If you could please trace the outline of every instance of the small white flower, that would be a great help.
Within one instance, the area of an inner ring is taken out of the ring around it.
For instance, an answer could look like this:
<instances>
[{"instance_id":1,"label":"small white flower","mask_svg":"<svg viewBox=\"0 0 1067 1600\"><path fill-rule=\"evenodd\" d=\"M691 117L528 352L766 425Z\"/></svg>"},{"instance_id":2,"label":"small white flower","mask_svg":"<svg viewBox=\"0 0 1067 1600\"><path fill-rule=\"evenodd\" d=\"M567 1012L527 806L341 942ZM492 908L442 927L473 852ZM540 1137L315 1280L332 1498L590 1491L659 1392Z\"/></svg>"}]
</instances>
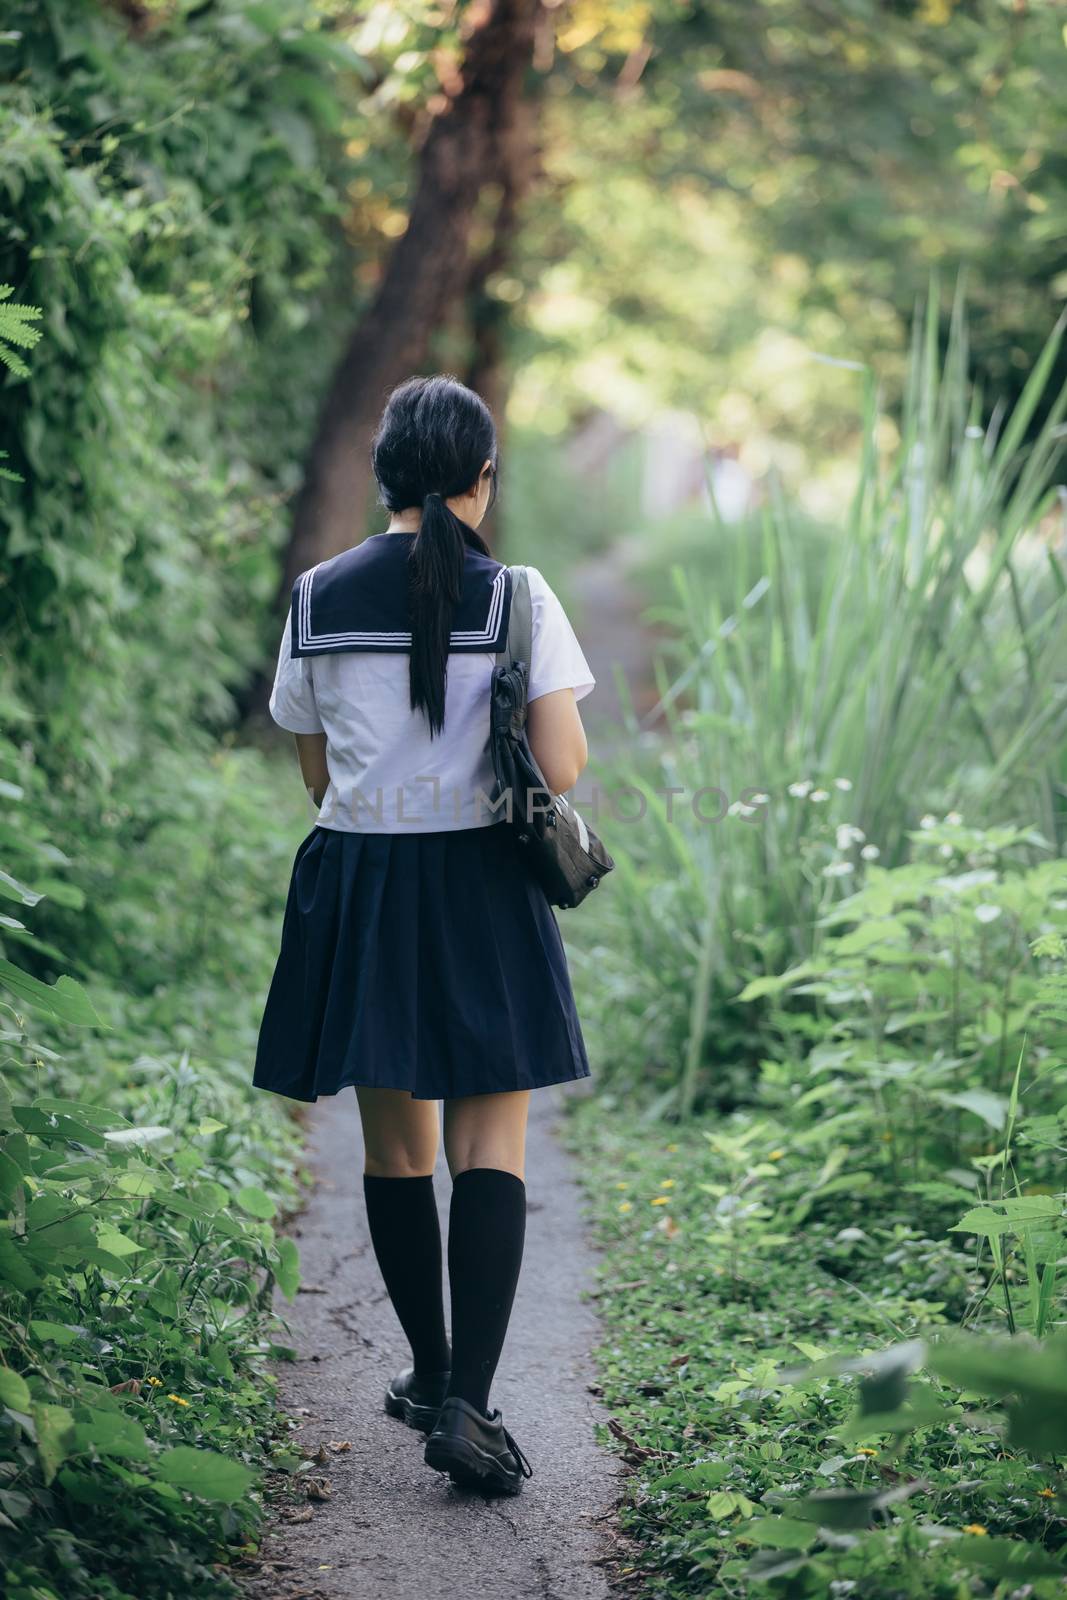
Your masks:
<instances>
[{"instance_id":1,"label":"small white flower","mask_svg":"<svg viewBox=\"0 0 1067 1600\"><path fill-rule=\"evenodd\" d=\"M979 439L984 437L983 429L979 425L972 424L965 427L965 437L971 439Z\"/></svg>"},{"instance_id":2,"label":"small white flower","mask_svg":"<svg viewBox=\"0 0 1067 1600\"><path fill-rule=\"evenodd\" d=\"M791 796L799 798L806 798L811 791L813 786L810 780L801 780L790 784L788 787L788 792Z\"/></svg>"},{"instance_id":3,"label":"small white flower","mask_svg":"<svg viewBox=\"0 0 1067 1600\"><path fill-rule=\"evenodd\" d=\"M873 844L867 844L862 849L860 853L862 858L867 861L877 861L880 857L880 848Z\"/></svg>"},{"instance_id":4,"label":"small white flower","mask_svg":"<svg viewBox=\"0 0 1067 1600\"><path fill-rule=\"evenodd\" d=\"M757 792L750 797L750 802L752 806L758 806L768 804L770 798L768 794L761 792Z\"/></svg>"},{"instance_id":5,"label":"small white flower","mask_svg":"<svg viewBox=\"0 0 1067 1600\"><path fill-rule=\"evenodd\" d=\"M749 817L755 814L756 808L740 801L734 801L728 808L728 815L744 817Z\"/></svg>"},{"instance_id":6,"label":"small white flower","mask_svg":"<svg viewBox=\"0 0 1067 1600\"><path fill-rule=\"evenodd\" d=\"M842 877L853 873L853 866L851 862L847 861L838 861L829 864L823 870L823 875L830 877Z\"/></svg>"},{"instance_id":7,"label":"small white flower","mask_svg":"<svg viewBox=\"0 0 1067 1600\"><path fill-rule=\"evenodd\" d=\"M953 848L950 844L944 843L939 848L939 855L943 858L951 858L955 852Z\"/></svg>"},{"instance_id":8,"label":"small white flower","mask_svg":"<svg viewBox=\"0 0 1067 1600\"><path fill-rule=\"evenodd\" d=\"M836 833L836 846L839 851L847 850L852 844L864 842L865 837L864 831L850 824L844 823L837 826Z\"/></svg>"},{"instance_id":9,"label":"small white flower","mask_svg":"<svg viewBox=\"0 0 1067 1600\"><path fill-rule=\"evenodd\" d=\"M975 907L975 916L978 921L984 924L988 924L998 919L1002 913L1002 908L998 905L990 903L981 903Z\"/></svg>"},{"instance_id":10,"label":"small white flower","mask_svg":"<svg viewBox=\"0 0 1067 1600\"><path fill-rule=\"evenodd\" d=\"M958 826L962 824L962 817L960 813L954 811L946 814L944 821L948 824L954 826Z\"/></svg>"},{"instance_id":11,"label":"small white flower","mask_svg":"<svg viewBox=\"0 0 1067 1600\"><path fill-rule=\"evenodd\" d=\"M830 798L829 792L824 789L815 789L811 791L809 798L814 803L820 803L824 802Z\"/></svg>"},{"instance_id":12,"label":"small white flower","mask_svg":"<svg viewBox=\"0 0 1067 1600\"><path fill-rule=\"evenodd\" d=\"M851 779L838 777L833 780L834 786L844 792L851 792L853 785Z\"/></svg>"},{"instance_id":13,"label":"small white flower","mask_svg":"<svg viewBox=\"0 0 1067 1600\"><path fill-rule=\"evenodd\" d=\"M937 827L937 819L931 814L926 814L920 820L919 825L921 829L928 830Z\"/></svg>"}]
</instances>

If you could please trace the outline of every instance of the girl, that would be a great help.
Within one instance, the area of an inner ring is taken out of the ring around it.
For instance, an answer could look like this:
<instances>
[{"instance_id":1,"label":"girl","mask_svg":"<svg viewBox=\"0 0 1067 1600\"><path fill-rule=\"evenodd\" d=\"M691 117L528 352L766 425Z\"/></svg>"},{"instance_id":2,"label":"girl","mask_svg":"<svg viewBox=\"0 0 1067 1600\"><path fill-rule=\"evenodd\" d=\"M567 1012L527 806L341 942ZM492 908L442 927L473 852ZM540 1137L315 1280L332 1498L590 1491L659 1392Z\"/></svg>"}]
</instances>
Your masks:
<instances>
[{"instance_id":1,"label":"girl","mask_svg":"<svg viewBox=\"0 0 1067 1600\"><path fill-rule=\"evenodd\" d=\"M529 1094L533 1088L590 1075L556 916L490 801L493 777L488 747L491 672L507 638L512 579L476 531L497 492L497 440L485 402L451 375L409 379L392 391L374 438L371 462L390 526L297 578L269 709L278 724L294 733L304 783L319 809L316 824L296 852L278 959L261 1023L254 1084L304 1102L355 1085L365 1141L364 1191L374 1252L413 1358L386 1389L385 1410L426 1433L426 1463L462 1484L515 1494L532 1468L488 1398L509 1321L525 1241L524 1151ZM559 601L536 569L528 568L533 615L528 724L530 746L553 793L570 790L587 763L587 745L577 704L595 681ZM446 1337L441 1282L441 1245L433 1179L439 1133L437 1101L444 1101L444 1146L452 1184L447 1251L453 1338Z\"/></svg>"}]
</instances>

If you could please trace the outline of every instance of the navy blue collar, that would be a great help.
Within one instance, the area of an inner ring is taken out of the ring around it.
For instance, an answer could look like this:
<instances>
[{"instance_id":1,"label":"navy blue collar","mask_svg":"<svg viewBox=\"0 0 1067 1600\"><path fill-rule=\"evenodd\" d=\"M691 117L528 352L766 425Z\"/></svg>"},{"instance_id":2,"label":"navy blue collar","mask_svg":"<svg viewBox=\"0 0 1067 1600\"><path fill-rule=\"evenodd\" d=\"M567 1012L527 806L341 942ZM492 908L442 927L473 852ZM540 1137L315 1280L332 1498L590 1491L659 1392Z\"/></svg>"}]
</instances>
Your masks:
<instances>
[{"instance_id":1,"label":"navy blue collar","mask_svg":"<svg viewBox=\"0 0 1067 1600\"><path fill-rule=\"evenodd\" d=\"M411 645L407 558L416 533L398 532L376 535L303 573L293 585L291 654L295 657L332 653L373 651L410 653ZM503 648L507 636L512 582L508 568L468 547L465 554L461 596L453 614L449 653L495 653Z\"/></svg>"}]
</instances>

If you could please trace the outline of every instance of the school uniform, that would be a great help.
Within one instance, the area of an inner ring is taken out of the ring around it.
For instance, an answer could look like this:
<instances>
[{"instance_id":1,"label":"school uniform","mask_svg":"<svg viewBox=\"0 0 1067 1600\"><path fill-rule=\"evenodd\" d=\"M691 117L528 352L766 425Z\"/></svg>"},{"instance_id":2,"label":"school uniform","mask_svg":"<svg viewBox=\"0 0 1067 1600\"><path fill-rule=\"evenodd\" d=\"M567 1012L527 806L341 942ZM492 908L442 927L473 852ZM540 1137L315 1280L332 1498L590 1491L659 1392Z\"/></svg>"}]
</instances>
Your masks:
<instances>
[{"instance_id":1,"label":"school uniform","mask_svg":"<svg viewBox=\"0 0 1067 1600\"><path fill-rule=\"evenodd\" d=\"M298 577L279 651L270 711L278 725L295 733L326 733L329 785L314 826L296 851L282 929L281 946L261 1023L253 1084L304 1102L352 1085L398 1088L427 1100L536 1087L588 1076L590 1071L555 913L528 869L511 831L492 808L493 772L488 746L491 673L508 634L512 575L499 562L468 548L450 635L443 730L431 740L426 714L410 707L407 559L415 534L382 532ZM529 699L569 686L582 699L596 683L562 605L540 573L528 567L533 617Z\"/></svg>"}]
</instances>

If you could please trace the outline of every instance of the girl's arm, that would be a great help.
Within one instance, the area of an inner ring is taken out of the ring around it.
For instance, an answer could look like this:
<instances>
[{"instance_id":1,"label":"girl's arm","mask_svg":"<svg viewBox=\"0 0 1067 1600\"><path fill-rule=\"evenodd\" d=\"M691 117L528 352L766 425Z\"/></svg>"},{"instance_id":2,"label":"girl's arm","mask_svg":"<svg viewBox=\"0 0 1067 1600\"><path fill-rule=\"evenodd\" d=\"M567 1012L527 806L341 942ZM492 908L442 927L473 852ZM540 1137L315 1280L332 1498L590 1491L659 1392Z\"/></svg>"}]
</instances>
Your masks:
<instances>
[{"instance_id":1,"label":"girl's arm","mask_svg":"<svg viewBox=\"0 0 1067 1600\"><path fill-rule=\"evenodd\" d=\"M316 805L322 805L329 782L329 775L326 759L326 733L299 734L294 734L299 762L305 788L309 791Z\"/></svg>"},{"instance_id":2,"label":"girl's arm","mask_svg":"<svg viewBox=\"0 0 1067 1600\"><path fill-rule=\"evenodd\" d=\"M588 752L586 737L573 688L563 688L540 696L529 702L527 716L527 735L530 748L550 790L555 794L561 794L572 788L587 764Z\"/></svg>"}]
</instances>

